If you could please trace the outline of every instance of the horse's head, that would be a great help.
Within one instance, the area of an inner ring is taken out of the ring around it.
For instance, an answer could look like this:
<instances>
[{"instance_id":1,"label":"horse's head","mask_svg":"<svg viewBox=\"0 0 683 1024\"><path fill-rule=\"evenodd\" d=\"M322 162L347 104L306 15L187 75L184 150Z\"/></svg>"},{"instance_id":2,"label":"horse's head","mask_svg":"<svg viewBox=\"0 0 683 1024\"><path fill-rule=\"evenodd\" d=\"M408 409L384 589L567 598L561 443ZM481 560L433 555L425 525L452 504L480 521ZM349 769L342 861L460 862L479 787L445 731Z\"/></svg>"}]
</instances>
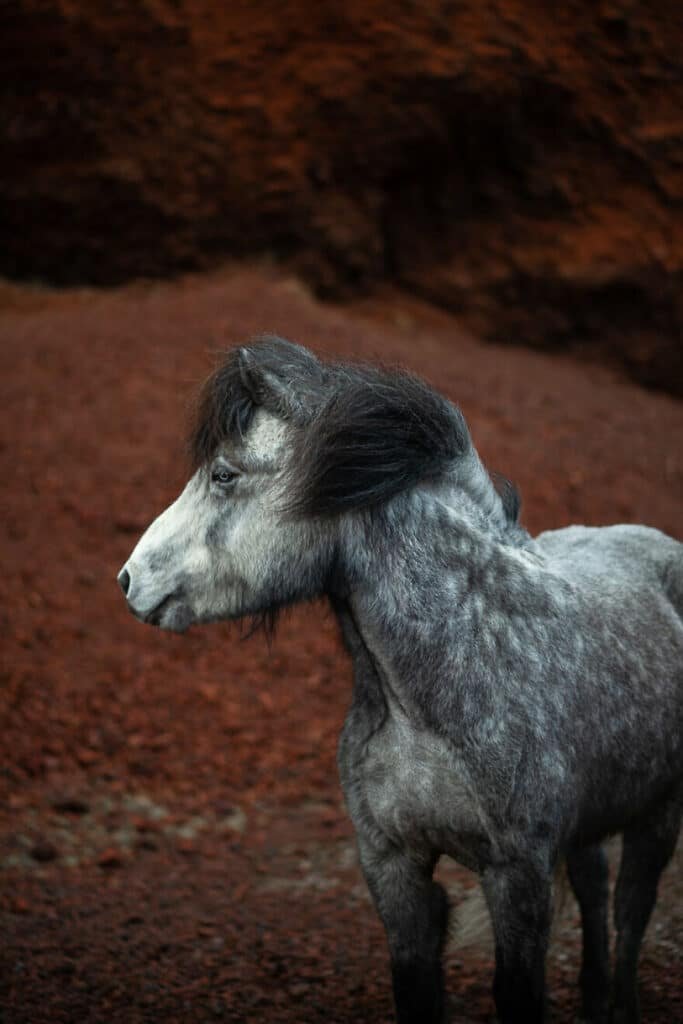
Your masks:
<instances>
[{"instance_id":1,"label":"horse's head","mask_svg":"<svg viewBox=\"0 0 683 1024\"><path fill-rule=\"evenodd\" d=\"M132 611L141 619L179 632L191 624L260 614L355 583L368 569L370 555L386 540L372 512L392 503L394 537L400 536L397 514L405 525L408 509L400 497L420 490L422 484L448 481L487 499L503 516L502 505L472 448L466 424L459 410L417 378L405 373L346 363L322 363L309 351L278 338L266 338L232 353L205 385L192 439L195 472L180 497L147 529L118 578Z\"/></svg>"},{"instance_id":2,"label":"horse's head","mask_svg":"<svg viewBox=\"0 0 683 1024\"><path fill-rule=\"evenodd\" d=\"M279 339L269 338L235 352L206 383L199 405L191 444L195 471L180 496L148 528L117 577L132 612L142 620L177 632L192 624L262 613L291 602L312 597L323 589L322 580L332 557L330 522L293 515L288 509L296 439L309 424L325 390L323 366L309 351Z\"/></svg>"}]
</instances>

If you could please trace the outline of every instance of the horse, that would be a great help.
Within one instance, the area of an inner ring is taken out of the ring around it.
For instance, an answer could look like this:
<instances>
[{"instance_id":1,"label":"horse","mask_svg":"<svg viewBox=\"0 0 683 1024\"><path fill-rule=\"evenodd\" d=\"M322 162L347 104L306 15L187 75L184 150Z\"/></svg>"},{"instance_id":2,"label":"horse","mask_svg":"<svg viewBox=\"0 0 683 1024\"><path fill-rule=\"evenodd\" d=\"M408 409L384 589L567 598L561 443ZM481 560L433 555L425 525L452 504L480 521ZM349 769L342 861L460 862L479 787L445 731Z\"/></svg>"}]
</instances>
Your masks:
<instances>
[{"instance_id":1,"label":"horse","mask_svg":"<svg viewBox=\"0 0 683 1024\"><path fill-rule=\"evenodd\" d=\"M316 598L328 598L353 664L353 700L339 740L338 766L346 804L355 828L361 869L387 936L398 1024L437 1024L445 1006L442 958L450 911L445 890L432 878L436 862L445 854L478 873L495 937L494 1001L501 1024L539 1024L545 1019L545 959L553 907L553 876L564 862L582 918L581 998L583 1019L591 1024L638 1024L637 961L660 877L675 848L683 806L683 544L642 525L572 526L531 537L519 522L519 499L513 486L496 483L479 458L461 410L421 380L402 370L322 360L304 347L266 335L228 353L202 389L191 434L192 474L180 496L147 529L117 577L131 612L141 621L180 633L195 623L251 618L272 629L281 608ZM620 832L624 839L614 902L616 949L614 971L609 970L608 871L602 840Z\"/></svg>"}]
</instances>

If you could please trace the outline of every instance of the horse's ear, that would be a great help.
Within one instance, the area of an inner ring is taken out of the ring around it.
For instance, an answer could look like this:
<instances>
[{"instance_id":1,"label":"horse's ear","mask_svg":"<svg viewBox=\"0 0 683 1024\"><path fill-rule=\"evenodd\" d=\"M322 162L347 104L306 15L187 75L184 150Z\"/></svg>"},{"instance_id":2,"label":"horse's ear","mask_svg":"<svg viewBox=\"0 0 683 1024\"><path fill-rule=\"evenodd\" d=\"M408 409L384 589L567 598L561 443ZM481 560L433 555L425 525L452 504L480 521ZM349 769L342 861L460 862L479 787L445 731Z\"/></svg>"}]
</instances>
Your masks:
<instances>
[{"instance_id":1,"label":"horse's ear","mask_svg":"<svg viewBox=\"0 0 683 1024\"><path fill-rule=\"evenodd\" d=\"M237 359L241 382L248 394L257 405L267 405L283 388L276 378L263 367L252 351L243 347L238 350Z\"/></svg>"},{"instance_id":2,"label":"horse's ear","mask_svg":"<svg viewBox=\"0 0 683 1024\"><path fill-rule=\"evenodd\" d=\"M303 348L278 338L263 338L255 346L238 348L237 361L241 383L253 401L279 417L304 423L312 414L317 384L319 388L323 377L321 365L314 355Z\"/></svg>"}]
</instances>

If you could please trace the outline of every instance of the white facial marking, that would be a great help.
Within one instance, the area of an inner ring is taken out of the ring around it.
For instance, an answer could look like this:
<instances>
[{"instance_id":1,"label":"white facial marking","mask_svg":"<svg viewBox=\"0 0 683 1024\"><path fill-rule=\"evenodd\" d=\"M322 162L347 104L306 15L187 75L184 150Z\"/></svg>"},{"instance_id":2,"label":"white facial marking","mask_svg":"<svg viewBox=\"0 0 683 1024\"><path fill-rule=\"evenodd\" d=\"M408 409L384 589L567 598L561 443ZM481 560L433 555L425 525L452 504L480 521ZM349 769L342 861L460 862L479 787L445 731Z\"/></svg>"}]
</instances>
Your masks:
<instances>
[{"instance_id":1,"label":"white facial marking","mask_svg":"<svg viewBox=\"0 0 683 1024\"><path fill-rule=\"evenodd\" d=\"M242 449L246 460L273 462L283 462L286 454L287 444L290 429L285 422L260 408L257 412Z\"/></svg>"}]
</instances>

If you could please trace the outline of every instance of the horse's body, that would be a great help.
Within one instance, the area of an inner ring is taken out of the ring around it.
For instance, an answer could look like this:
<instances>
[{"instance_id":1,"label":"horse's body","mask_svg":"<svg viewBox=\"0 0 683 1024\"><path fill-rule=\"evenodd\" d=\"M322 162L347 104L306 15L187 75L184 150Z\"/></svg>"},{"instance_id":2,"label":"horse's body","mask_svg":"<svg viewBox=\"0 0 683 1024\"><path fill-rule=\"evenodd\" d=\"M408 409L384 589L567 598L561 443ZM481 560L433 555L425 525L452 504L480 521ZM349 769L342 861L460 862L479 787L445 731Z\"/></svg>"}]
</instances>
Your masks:
<instances>
[{"instance_id":1,"label":"horse's body","mask_svg":"<svg viewBox=\"0 0 683 1024\"><path fill-rule=\"evenodd\" d=\"M608 1020L607 868L599 843L608 834L623 832L624 850L614 905L618 937L610 1019L616 1024L637 1023L636 967L640 942L655 899L657 881L675 846L683 801L683 546L657 531L637 526L559 529L532 540L517 522L517 504L511 492L498 493L476 455L460 412L412 378L344 366L324 366L304 350L273 338L233 356L208 384L194 437L197 472L179 500L150 527L120 575L129 603L139 617L176 630L198 621L267 613L285 604L325 594L329 596L354 665L354 698L339 745L339 768L347 803L357 831L361 865L389 939L398 1021L437 1022L442 1014L441 955L447 924L447 897L431 876L442 852L479 872L496 938L495 998L501 1021L536 1024L544 1014L544 960L552 908L552 876L562 857L581 907L584 932L583 1013L592 1024Z\"/></svg>"}]
</instances>

